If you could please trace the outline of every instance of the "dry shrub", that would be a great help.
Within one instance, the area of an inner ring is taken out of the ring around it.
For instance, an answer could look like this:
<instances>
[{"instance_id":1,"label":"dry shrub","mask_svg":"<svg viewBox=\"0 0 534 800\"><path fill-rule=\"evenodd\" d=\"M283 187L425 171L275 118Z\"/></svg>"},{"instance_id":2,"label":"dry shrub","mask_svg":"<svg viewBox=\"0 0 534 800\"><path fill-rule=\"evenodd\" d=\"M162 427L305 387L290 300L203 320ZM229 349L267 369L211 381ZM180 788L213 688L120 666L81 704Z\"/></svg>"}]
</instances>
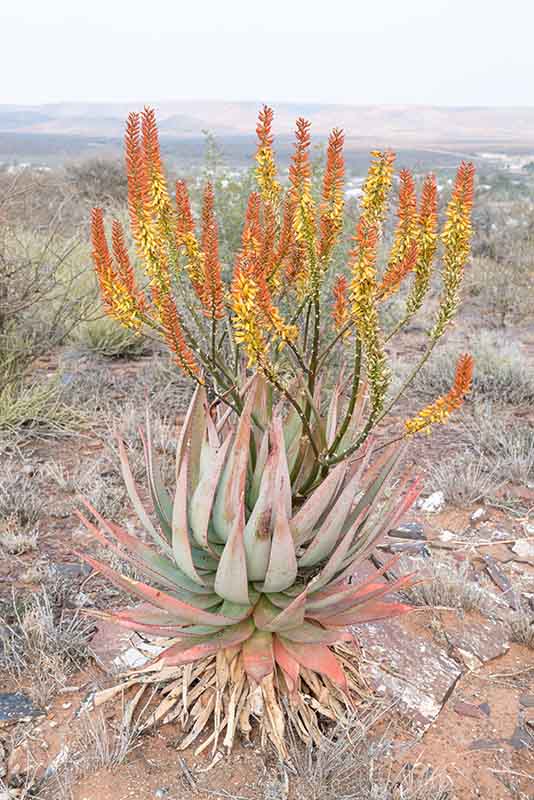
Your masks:
<instances>
[{"instance_id":1,"label":"dry shrub","mask_svg":"<svg viewBox=\"0 0 534 800\"><path fill-rule=\"evenodd\" d=\"M0 668L13 678L18 685L26 690L37 705L44 707L58 690L66 685L70 674L80 668L88 656L88 643L93 626L79 615L78 610L71 611L65 607L65 593L68 589L63 578L58 575L51 583L42 585L39 591L31 594L21 602L14 595L11 609L4 617L0 617Z\"/></svg>"}]
</instances>

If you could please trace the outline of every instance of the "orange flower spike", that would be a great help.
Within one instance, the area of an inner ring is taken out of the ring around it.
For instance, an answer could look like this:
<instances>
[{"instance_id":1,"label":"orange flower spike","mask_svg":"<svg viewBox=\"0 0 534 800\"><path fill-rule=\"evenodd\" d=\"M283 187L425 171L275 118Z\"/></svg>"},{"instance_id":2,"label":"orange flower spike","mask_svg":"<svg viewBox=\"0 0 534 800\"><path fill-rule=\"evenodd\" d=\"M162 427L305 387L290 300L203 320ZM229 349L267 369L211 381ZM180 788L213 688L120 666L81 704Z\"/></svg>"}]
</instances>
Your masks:
<instances>
[{"instance_id":1,"label":"orange flower spike","mask_svg":"<svg viewBox=\"0 0 534 800\"><path fill-rule=\"evenodd\" d=\"M402 259L386 270L378 291L380 300L384 300L396 292L407 275L415 269L418 257L418 245L416 240L412 240L410 245Z\"/></svg>"},{"instance_id":2,"label":"orange flower spike","mask_svg":"<svg viewBox=\"0 0 534 800\"><path fill-rule=\"evenodd\" d=\"M189 233L194 232L195 225L191 209L190 200L186 182L182 180L178 180L175 187L176 191L175 195L177 211L176 242L179 247L183 243L181 237Z\"/></svg>"},{"instance_id":3,"label":"orange flower spike","mask_svg":"<svg viewBox=\"0 0 534 800\"><path fill-rule=\"evenodd\" d=\"M214 209L214 195L212 183L208 182L205 187L202 214L202 222L201 243L204 256L205 284L200 298L204 308L204 313L212 319L220 319L224 317L223 289L219 256L217 224Z\"/></svg>"},{"instance_id":4,"label":"orange flower spike","mask_svg":"<svg viewBox=\"0 0 534 800\"><path fill-rule=\"evenodd\" d=\"M157 289L153 290L155 304L159 310L160 320L163 329L166 342L170 349L174 354L177 365L187 374L201 382L199 367L192 351L187 344L185 339L176 305L172 297L168 294L164 294L160 295Z\"/></svg>"},{"instance_id":5,"label":"orange flower spike","mask_svg":"<svg viewBox=\"0 0 534 800\"><path fill-rule=\"evenodd\" d=\"M372 159L364 185L361 206L362 212L370 224L377 225L379 233L387 210L387 201L391 189L395 154L391 152L372 151Z\"/></svg>"},{"instance_id":6,"label":"orange flower spike","mask_svg":"<svg viewBox=\"0 0 534 800\"><path fill-rule=\"evenodd\" d=\"M394 236L394 240L389 259L389 267L394 268L396 264L404 259L407 251L411 246L417 235L417 203L414 180L412 174L406 169L400 171L399 176L400 181L399 194L399 200L397 214L398 222Z\"/></svg>"},{"instance_id":7,"label":"orange flower spike","mask_svg":"<svg viewBox=\"0 0 534 800\"><path fill-rule=\"evenodd\" d=\"M146 270L152 285L157 282L162 290L168 285L167 263L162 251L159 233L153 219L152 204L149 179L145 155L141 146L140 131L140 114L131 113L128 117L127 128L125 137L128 190L128 203L133 235L138 254L145 262Z\"/></svg>"},{"instance_id":8,"label":"orange flower spike","mask_svg":"<svg viewBox=\"0 0 534 800\"><path fill-rule=\"evenodd\" d=\"M295 210L295 203L289 192L285 197L281 229L276 252L276 262L281 265L289 255L292 242L294 241L293 230L293 221Z\"/></svg>"},{"instance_id":9,"label":"orange flower spike","mask_svg":"<svg viewBox=\"0 0 534 800\"><path fill-rule=\"evenodd\" d=\"M139 314L142 308L139 296L135 291L129 276L118 275L115 270L105 234L102 209L95 207L92 211L91 228L91 233L93 249L92 254L97 275L102 299L107 312L110 316L133 330L139 330L142 324Z\"/></svg>"},{"instance_id":10,"label":"orange flower spike","mask_svg":"<svg viewBox=\"0 0 534 800\"><path fill-rule=\"evenodd\" d=\"M262 199L265 203L276 207L279 200L281 189L279 184L276 180L277 171L272 148L273 138L271 131L273 116L273 110L265 105L259 113L256 131L258 139L258 148L256 154L256 177Z\"/></svg>"},{"instance_id":11,"label":"orange flower spike","mask_svg":"<svg viewBox=\"0 0 534 800\"><path fill-rule=\"evenodd\" d=\"M436 178L432 173L425 177L422 188L420 208L417 219L417 231L418 257L415 269L415 279L410 293L407 300L406 311L410 316L417 312L423 302L429 287L433 263L438 241L437 230L438 221L437 214L437 187Z\"/></svg>"},{"instance_id":12,"label":"orange flower spike","mask_svg":"<svg viewBox=\"0 0 534 800\"><path fill-rule=\"evenodd\" d=\"M289 178L291 186L291 193L296 205L296 211L294 217L294 229L297 240L305 240L309 244L314 240L315 232L314 205L311 190L311 170L309 149L311 144L310 129L311 122L299 117L296 123L296 137L295 150L289 170Z\"/></svg>"},{"instance_id":13,"label":"orange flower spike","mask_svg":"<svg viewBox=\"0 0 534 800\"><path fill-rule=\"evenodd\" d=\"M161 215L163 226L168 224L171 211L171 205L161 159L157 126L154 109L145 107L141 115L142 125L142 141L145 166L149 182L152 206L155 212Z\"/></svg>"},{"instance_id":14,"label":"orange flower spike","mask_svg":"<svg viewBox=\"0 0 534 800\"><path fill-rule=\"evenodd\" d=\"M323 183L323 199L320 222L320 234L319 252L322 262L327 259L343 227L344 195L344 174L345 170L343 154L344 136L343 131L335 128L330 135L327 152L327 160Z\"/></svg>"},{"instance_id":15,"label":"orange flower spike","mask_svg":"<svg viewBox=\"0 0 534 800\"><path fill-rule=\"evenodd\" d=\"M127 249L125 244L123 228L118 220L112 220L112 243L113 255L118 267L119 274L121 279L132 295L138 295L139 291L137 287L134 271L132 267Z\"/></svg>"},{"instance_id":16,"label":"orange flower spike","mask_svg":"<svg viewBox=\"0 0 534 800\"><path fill-rule=\"evenodd\" d=\"M350 317L348 303L348 281L344 275L339 275L336 280L333 287L334 302L333 311L333 318L335 330L339 333L343 330L349 321ZM350 335L350 329L343 333L343 338L348 338Z\"/></svg>"},{"instance_id":17,"label":"orange flower spike","mask_svg":"<svg viewBox=\"0 0 534 800\"><path fill-rule=\"evenodd\" d=\"M176 205L177 211L175 241L177 249L184 248L187 259L186 268L192 285L196 294L200 298L203 292L205 271L204 264L204 255L195 234L195 225L191 209L189 194L186 183L181 180L176 182Z\"/></svg>"},{"instance_id":18,"label":"orange flower spike","mask_svg":"<svg viewBox=\"0 0 534 800\"><path fill-rule=\"evenodd\" d=\"M460 291L465 265L469 257L472 232L471 217L474 193L474 181L475 169L472 163L462 162L458 170L452 195L447 207L445 224L441 236L444 247L443 264L443 291L437 321L429 335L434 339L439 338L455 314L460 298Z\"/></svg>"},{"instance_id":19,"label":"orange flower spike","mask_svg":"<svg viewBox=\"0 0 534 800\"><path fill-rule=\"evenodd\" d=\"M431 425L445 422L453 411L460 408L466 396L471 391L474 362L472 356L468 354L462 354L458 361L453 385L448 393L440 397L433 403L423 409L414 417L404 422L407 434L412 435L421 431L430 432Z\"/></svg>"}]
</instances>

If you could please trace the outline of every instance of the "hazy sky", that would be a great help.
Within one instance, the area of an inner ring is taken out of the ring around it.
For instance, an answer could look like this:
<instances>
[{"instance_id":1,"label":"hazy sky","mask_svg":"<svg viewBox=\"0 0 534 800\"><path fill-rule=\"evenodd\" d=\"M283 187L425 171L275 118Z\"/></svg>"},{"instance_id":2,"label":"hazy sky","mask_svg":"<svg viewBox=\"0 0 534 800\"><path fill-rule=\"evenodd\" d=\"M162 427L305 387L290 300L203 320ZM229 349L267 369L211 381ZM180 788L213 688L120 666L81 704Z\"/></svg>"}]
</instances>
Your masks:
<instances>
[{"instance_id":1,"label":"hazy sky","mask_svg":"<svg viewBox=\"0 0 534 800\"><path fill-rule=\"evenodd\" d=\"M348 103L361 104L534 105L534 0L283 0L41 0L0 0L0 103L38 103L64 101L152 101L181 98Z\"/></svg>"}]
</instances>

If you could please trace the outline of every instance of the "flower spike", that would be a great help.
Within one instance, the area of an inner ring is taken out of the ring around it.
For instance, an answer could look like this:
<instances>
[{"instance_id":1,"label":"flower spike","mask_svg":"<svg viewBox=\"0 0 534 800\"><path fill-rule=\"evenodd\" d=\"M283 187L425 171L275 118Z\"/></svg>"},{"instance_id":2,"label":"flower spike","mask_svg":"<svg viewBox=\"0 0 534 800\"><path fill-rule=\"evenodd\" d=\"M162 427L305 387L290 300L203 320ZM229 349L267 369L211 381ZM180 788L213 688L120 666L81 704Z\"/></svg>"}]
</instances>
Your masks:
<instances>
[{"instance_id":1,"label":"flower spike","mask_svg":"<svg viewBox=\"0 0 534 800\"><path fill-rule=\"evenodd\" d=\"M458 361L453 385L448 393L440 397L431 404L423 409L414 417L405 421L406 432L411 435L423 431L429 432L432 425L446 422L451 413L456 409L460 408L466 396L471 390L474 362L472 356L468 354L462 354Z\"/></svg>"}]
</instances>

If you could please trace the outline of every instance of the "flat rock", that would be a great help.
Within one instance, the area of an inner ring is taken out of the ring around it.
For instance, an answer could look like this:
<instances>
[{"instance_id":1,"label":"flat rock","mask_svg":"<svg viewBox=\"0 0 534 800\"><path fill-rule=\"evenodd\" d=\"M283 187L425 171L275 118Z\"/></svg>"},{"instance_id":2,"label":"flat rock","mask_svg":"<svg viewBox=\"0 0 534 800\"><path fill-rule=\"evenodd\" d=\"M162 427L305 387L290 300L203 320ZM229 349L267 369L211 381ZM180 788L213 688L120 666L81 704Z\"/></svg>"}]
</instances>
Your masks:
<instances>
[{"instance_id":1,"label":"flat rock","mask_svg":"<svg viewBox=\"0 0 534 800\"><path fill-rule=\"evenodd\" d=\"M534 694L527 694L520 696L519 701L520 705L526 708L534 708Z\"/></svg>"},{"instance_id":2,"label":"flat rock","mask_svg":"<svg viewBox=\"0 0 534 800\"><path fill-rule=\"evenodd\" d=\"M512 546L512 552L522 560L530 561L534 561L534 542L523 540L519 540Z\"/></svg>"},{"instance_id":3,"label":"flat rock","mask_svg":"<svg viewBox=\"0 0 534 800\"><path fill-rule=\"evenodd\" d=\"M443 509L445 502L445 497L443 491L440 490L433 493L420 502L420 509L425 513L439 513Z\"/></svg>"},{"instance_id":4,"label":"flat rock","mask_svg":"<svg viewBox=\"0 0 534 800\"><path fill-rule=\"evenodd\" d=\"M395 620L378 623L370 623L356 627L354 633L366 656L363 669L366 676L377 692L386 696L396 703L396 708L411 721L416 731L421 735L436 718L453 689L461 673L457 663L447 656L445 652L416 634L412 633Z\"/></svg>"},{"instance_id":5,"label":"flat rock","mask_svg":"<svg viewBox=\"0 0 534 800\"><path fill-rule=\"evenodd\" d=\"M454 654L470 669L474 669L481 664L492 660L506 653L510 646L507 627L501 622L485 619L475 622L466 622L457 617L448 620L445 626L448 639L454 649Z\"/></svg>"},{"instance_id":6,"label":"flat rock","mask_svg":"<svg viewBox=\"0 0 534 800\"><path fill-rule=\"evenodd\" d=\"M418 540L422 540L426 539L423 527L420 523L413 522L409 522L398 526L388 532L389 536L403 539Z\"/></svg>"},{"instance_id":7,"label":"flat rock","mask_svg":"<svg viewBox=\"0 0 534 800\"><path fill-rule=\"evenodd\" d=\"M481 719L487 716L479 705L477 705L467 702L463 701L459 701L454 704L454 710L458 715Z\"/></svg>"},{"instance_id":8,"label":"flat rock","mask_svg":"<svg viewBox=\"0 0 534 800\"><path fill-rule=\"evenodd\" d=\"M147 642L145 638L141 639L135 632L123 628L110 622L104 621L97 625L97 630L90 643L91 650L100 667L109 674L114 675L118 673L139 668L145 665L152 658L161 652L163 646Z\"/></svg>"},{"instance_id":9,"label":"flat rock","mask_svg":"<svg viewBox=\"0 0 534 800\"><path fill-rule=\"evenodd\" d=\"M13 693L0 693L0 723L13 723L42 714L43 712L35 706L29 697L19 692Z\"/></svg>"}]
</instances>

